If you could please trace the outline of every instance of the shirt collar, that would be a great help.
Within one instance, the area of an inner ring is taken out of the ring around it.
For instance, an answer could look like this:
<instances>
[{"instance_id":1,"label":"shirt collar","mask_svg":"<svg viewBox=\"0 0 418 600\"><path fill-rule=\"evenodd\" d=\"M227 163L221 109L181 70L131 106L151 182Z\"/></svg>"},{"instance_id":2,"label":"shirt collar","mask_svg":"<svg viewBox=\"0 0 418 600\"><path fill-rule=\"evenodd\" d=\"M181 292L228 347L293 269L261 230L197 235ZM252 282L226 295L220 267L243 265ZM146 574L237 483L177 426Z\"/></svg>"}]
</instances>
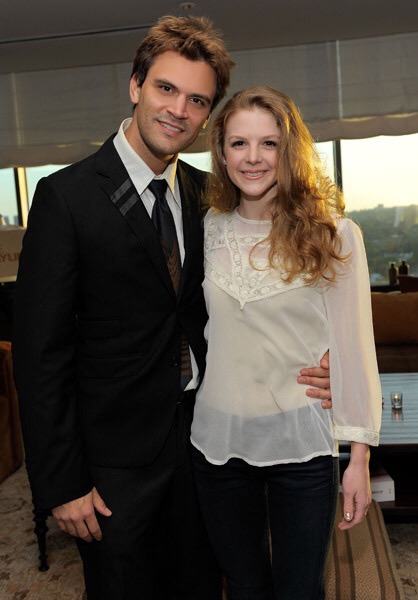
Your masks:
<instances>
[{"instance_id":1,"label":"shirt collar","mask_svg":"<svg viewBox=\"0 0 418 600\"><path fill-rule=\"evenodd\" d=\"M145 191L149 184L154 178L159 179L165 179L176 203L181 207L181 203L176 193L176 175L178 155L169 163L163 173L157 176L146 164L143 160L135 151L129 143L125 135L125 131L130 125L132 118L127 118L122 122L116 135L113 141L116 149L125 167L137 190L140 195Z\"/></svg>"}]
</instances>

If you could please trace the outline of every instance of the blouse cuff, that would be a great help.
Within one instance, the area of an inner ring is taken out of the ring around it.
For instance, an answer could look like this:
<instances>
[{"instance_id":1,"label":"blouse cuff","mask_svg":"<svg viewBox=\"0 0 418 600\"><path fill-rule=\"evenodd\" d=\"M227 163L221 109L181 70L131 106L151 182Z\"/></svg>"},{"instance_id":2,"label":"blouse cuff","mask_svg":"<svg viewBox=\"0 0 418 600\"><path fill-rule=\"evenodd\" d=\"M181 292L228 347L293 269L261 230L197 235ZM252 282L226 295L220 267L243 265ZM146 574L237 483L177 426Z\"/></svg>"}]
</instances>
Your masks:
<instances>
[{"instance_id":1,"label":"blouse cuff","mask_svg":"<svg viewBox=\"0 0 418 600\"><path fill-rule=\"evenodd\" d=\"M371 446L378 446L379 442L379 433L375 431L368 430L361 428L342 426L334 426L334 439L341 441L350 441L362 443L367 444Z\"/></svg>"}]
</instances>

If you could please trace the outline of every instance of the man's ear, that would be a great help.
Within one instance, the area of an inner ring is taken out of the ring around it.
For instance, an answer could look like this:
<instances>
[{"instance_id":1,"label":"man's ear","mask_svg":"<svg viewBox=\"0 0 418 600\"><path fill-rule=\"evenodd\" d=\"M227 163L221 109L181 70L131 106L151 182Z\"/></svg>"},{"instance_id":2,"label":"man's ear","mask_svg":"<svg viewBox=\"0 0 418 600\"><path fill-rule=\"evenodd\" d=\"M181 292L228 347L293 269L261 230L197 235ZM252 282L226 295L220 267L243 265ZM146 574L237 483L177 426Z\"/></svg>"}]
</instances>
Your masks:
<instances>
[{"instance_id":1,"label":"man's ear","mask_svg":"<svg viewBox=\"0 0 418 600\"><path fill-rule=\"evenodd\" d=\"M139 102L138 101L141 89L138 82L137 75L133 75L130 80L129 90L131 103L135 105Z\"/></svg>"}]
</instances>

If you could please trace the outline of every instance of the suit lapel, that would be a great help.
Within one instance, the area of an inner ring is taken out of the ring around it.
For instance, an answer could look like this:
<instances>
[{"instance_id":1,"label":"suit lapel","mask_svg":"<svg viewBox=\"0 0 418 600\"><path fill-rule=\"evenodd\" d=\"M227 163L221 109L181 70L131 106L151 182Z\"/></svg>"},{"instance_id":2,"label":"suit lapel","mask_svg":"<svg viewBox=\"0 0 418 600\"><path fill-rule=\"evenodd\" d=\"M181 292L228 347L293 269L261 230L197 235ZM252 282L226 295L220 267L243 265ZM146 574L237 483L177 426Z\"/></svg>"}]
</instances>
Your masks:
<instances>
[{"instance_id":1,"label":"suit lapel","mask_svg":"<svg viewBox=\"0 0 418 600\"><path fill-rule=\"evenodd\" d=\"M147 253L169 291L175 295L165 259L157 233L139 195L128 174L114 146L112 136L103 145L97 154L97 170L101 187L132 230L138 241Z\"/></svg>"},{"instance_id":2,"label":"suit lapel","mask_svg":"<svg viewBox=\"0 0 418 600\"><path fill-rule=\"evenodd\" d=\"M177 171L177 175L181 198L182 208L183 238L185 252L185 256L182 269L182 279L180 285L180 291L185 278L185 272L187 272L188 264L190 261L192 237L192 227L190 211L190 203L192 200L192 194L190 188L190 182L184 169L183 169L178 162Z\"/></svg>"},{"instance_id":3,"label":"suit lapel","mask_svg":"<svg viewBox=\"0 0 418 600\"><path fill-rule=\"evenodd\" d=\"M183 230L185 254L180 285L179 295L181 295L183 289L190 277L196 276L202 268L203 262L202 252L203 234L200 211L203 181L198 181L193 178L192 174L180 160L177 166L177 176L181 195Z\"/></svg>"}]
</instances>

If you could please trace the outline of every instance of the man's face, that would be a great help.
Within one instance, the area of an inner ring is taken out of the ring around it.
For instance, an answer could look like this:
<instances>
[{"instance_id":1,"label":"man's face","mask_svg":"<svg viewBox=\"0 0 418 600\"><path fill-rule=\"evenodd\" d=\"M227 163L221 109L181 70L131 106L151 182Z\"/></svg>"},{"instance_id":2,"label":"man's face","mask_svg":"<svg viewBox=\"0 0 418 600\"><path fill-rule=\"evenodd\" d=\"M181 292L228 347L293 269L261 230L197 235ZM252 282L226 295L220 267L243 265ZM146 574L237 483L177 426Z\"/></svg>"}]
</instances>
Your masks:
<instances>
[{"instance_id":1,"label":"man's face","mask_svg":"<svg viewBox=\"0 0 418 600\"><path fill-rule=\"evenodd\" d=\"M125 133L129 143L154 172L162 172L174 155L190 146L209 117L211 104L216 92L216 73L206 62L189 60L174 52L169 51L157 56L141 87L134 78L130 80L130 99L136 105L132 123Z\"/></svg>"}]
</instances>

